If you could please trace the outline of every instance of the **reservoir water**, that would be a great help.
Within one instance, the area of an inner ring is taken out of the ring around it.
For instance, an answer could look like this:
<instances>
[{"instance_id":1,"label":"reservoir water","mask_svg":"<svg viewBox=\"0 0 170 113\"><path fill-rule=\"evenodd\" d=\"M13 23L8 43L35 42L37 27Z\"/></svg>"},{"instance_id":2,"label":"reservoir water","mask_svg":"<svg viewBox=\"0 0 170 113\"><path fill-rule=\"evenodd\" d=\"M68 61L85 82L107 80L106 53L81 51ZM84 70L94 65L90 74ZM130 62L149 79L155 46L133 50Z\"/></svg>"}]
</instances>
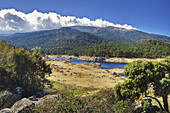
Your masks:
<instances>
[{"instance_id":1,"label":"reservoir water","mask_svg":"<svg viewBox=\"0 0 170 113\"><path fill-rule=\"evenodd\" d=\"M101 64L101 67L99 68L106 69L110 69L117 68L124 69L124 67L129 63L118 63L104 62L96 62ZM88 61L77 59L68 59L57 57L49 57L52 59L63 60L67 60L73 63L89 63L92 61Z\"/></svg>"}]
</instances>

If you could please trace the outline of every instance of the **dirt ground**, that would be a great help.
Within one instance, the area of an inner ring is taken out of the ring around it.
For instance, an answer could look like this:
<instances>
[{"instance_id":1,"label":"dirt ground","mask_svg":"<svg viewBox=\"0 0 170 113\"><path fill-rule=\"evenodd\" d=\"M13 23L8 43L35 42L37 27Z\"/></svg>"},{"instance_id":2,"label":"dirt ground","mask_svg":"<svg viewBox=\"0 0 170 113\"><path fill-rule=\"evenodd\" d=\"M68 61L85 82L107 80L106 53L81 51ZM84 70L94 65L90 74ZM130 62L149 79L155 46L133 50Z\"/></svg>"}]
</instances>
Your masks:
<instances>
[{"instance_id":1,"label":"dirt ground","mask_svg":"<svg viewBox=\"0 0 170 113\"><path fill-rule=\"evenodd\" d=\"M50 63L52 68L52 73L50 77L48 77L49 80L56 81L62 83L69 84L82 87L100 88L112 88L118 83L119 83L123 82L126 78L117 74L115 71L116 70L112 70L100 69L98 66L98 64L92 63L89 64L85 63L76 64L78 63L72 63L68 61L64 61L54 60L53 61L49 61L46 63Z\"/></svg>"}]
</instances>

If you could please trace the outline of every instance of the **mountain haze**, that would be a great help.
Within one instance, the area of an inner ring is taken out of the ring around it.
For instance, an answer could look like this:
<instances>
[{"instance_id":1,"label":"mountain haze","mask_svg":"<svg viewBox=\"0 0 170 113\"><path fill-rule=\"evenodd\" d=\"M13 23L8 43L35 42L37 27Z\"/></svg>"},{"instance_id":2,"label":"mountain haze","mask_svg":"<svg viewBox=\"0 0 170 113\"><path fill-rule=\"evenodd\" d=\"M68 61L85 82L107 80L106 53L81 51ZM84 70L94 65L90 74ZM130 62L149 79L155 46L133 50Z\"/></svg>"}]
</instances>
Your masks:
<instances>
[{"instance_id":1,"label":"mountain haze","mask_svg":"<svg viewBox=\"0 0 170 113\"><path fill-rule=\"evenodd\" d=\"M102 38L116 40L122 42L129 42L127 41L136 42L143 42L141 41L152 39L161 41L170 43L170 37L161 35L153 34L146 33L138 30L130 29L121 28L109 26L110 27L99 27L83 26L73 26L72 28L76 29L80 31L87 32L91 33L97 36L104 37Z\"/></svg>"}]
</instances>

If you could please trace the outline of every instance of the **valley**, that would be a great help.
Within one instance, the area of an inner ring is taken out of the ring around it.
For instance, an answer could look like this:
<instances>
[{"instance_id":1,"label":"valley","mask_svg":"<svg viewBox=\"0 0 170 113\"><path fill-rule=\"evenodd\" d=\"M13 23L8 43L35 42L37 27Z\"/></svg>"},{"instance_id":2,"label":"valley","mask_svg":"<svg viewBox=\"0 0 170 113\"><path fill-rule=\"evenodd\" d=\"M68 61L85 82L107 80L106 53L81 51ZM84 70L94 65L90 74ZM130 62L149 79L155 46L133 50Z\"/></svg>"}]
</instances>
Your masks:
<instances>
[{"instance_id":1,"label":"valley","mask_svg":"<svg viewBox=\"0 0 170 113\"><path fill-rule=\"evenodd\" d=\"M77 87L95 88L112 88L118 83L124 82L123 81L127 78L120 75L116 72L120 70L118 69L113 71L113 70L102 69L98 68L101 67L96 63L79 63L81 64L74 63L70 63L72 62L65 60L66 61L52 60L47 62L47 63L51 64L52 69L52 73L50 77L46 78L52 81L73 85Z\"/></svg>"},{"instance_id":2,"label":"valley","mask_svg":"<svg viewBox=\"0 0 170 113\"><path fill-rule=\"evenodd\" d=\"M41 112L55 110L61 111L55 108L62 105L61 110L62 112L65 108L69 108L73 106L77 109L85 110L78 106L79 105L91 107L92 112L95 106L101 106L96 109L113 112L119 107L119 102L125 98L131 99L123 101L130 111L136 111L134 105L137 106L141 101L141 97L144 101L146 97L142 95L145 92L153 92L152 86L150 86L150 82L156 82L160 87L159 83L160 79L165 80L165 84L170 79L165 77L169 72L169 61L168 57L170 54L170 50L169 37L157 35L153 35L135 30L128 30L121 28L108 27L104 28L79 27L75 26L76 27L64 27L59 29L40 31L25 33L18 33L8 36L3 36L0 38L5 40L0 41L0 63L0 74L3 76L0 78L2 89L1 87L2 94L7 91L7 87L10 89L16 89L18 85L23 91L19 98L11 104L8 104L8 99L2 102L1 106L2 110L33 112L41 110L43 111ZM76 105L67 103L70 99ZM120 65L119 69L113 65ZM46 100L46 96L52 99ZM1 98L6 99L3 95ZM26 107L29 102L28 109ZM9 84L8 81L12 81ZM88 111L90 109L84 109ZM134 102L134 97L136 102Z\"/></svg>"},{"instance_id":3,"label":"valley","mask_svg":"<svg viewBox=\"0 0 170 113\"><path fill-rule=\"evenodd\" d=\"M170 113L170 23L170 0L133 0L79 0L26 0L2 0L0 3L0 90L0 113Z\"/></svg>"}]
</instances>

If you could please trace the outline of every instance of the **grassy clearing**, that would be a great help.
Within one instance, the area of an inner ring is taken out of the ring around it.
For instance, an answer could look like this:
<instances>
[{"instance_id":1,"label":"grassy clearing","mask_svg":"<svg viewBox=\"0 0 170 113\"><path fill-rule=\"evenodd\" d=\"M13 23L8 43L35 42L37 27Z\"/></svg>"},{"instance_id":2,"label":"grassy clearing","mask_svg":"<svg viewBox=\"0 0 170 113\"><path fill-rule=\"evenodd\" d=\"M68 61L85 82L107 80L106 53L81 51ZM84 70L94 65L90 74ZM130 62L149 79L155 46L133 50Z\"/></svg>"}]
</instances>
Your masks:
<instances>
[{"instance_id":1,"label":"grassy clearing","mask_svg":"<svg viewBox=\"0 0 170 113\"><path fill-rule=\"evenodd\" d=\"M55 81L53 81L49 80L49 84L51 84L44 88L46 89L43 89L47 92L51 93L55 93L61 91L66 90L70 92L71 92L78 89L79 88L73 85L66 84Z\"/></svg>"},{"instance_id":2,"label":"grassy clearing","mask_svg":"<svg viewBox=\"0 0 170 113\"><path fill-rule=\"evenodd\" d=\"M86 93L94 91L97 91L99 89L90 89L88 90L79 90L74 92L73 94L79 94Z\"/></svg>"},{"instance_id":3,"label":"grassy clearing","mask_svg":"<svg viewBox=\"0 0 170 113\"><path fill-rule=\"evenodd\" d=\"M74 85L66 84L55 81L50 81L49 79L49 83L52 85L49 87L47 87L44 89L45 91L53 94L58 92L67 91L72 93L76 95L77 94L89 93L90 92L98 91L99 89L88 87L78 87Z\"/></svg>"},{"instance_id":4,"label":"grassy clearing","mask_svg":"<svg viewBox=\"0 0 170 113\"><path fill-rule=\"evenodd\" d=\"M81 63L83 64L70 63L65 61L50 61L47 63L51 63L51 68L53 68L53 72L52 72L51 76L47 77L47 79L58 82L71 85L76 85L76 87L93 87L97 89L98 88L112 88L118 83L119 83L123 82L126 78L121 76L117 77L111 72L107 70L107 71L104 69L94 68L93 66L85 64ZM61 89L63 89L63 85L59 84L55 84L54 87ZM64 88L65 90L65 85Z\"/></svg>"}]
</instances>

